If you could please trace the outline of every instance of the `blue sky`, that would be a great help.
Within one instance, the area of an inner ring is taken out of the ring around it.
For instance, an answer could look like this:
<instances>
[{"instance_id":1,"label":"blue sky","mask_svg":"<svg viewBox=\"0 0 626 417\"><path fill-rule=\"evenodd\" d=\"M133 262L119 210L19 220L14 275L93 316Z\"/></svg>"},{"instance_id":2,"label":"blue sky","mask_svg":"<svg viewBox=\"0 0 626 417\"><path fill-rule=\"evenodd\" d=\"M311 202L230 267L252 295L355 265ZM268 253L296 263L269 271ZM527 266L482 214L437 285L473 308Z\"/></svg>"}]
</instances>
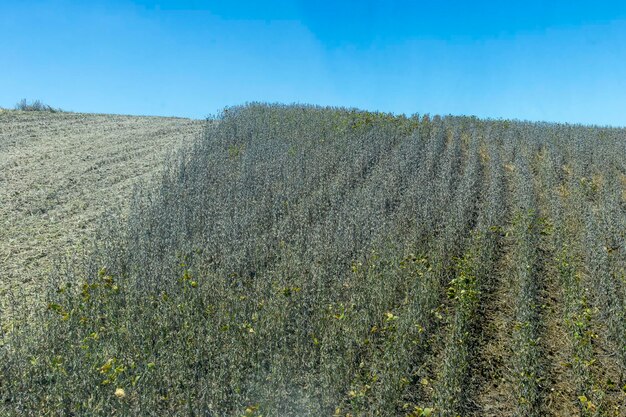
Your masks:
<instances>
[{"instance_id":1,"label":"blue sky","mask_svg":"<svg viewBox=\"0 0 626 417\"><path fill-rule=\"evenodd\" d=\"M462 114L490 117L626 126L626 2L610 1L395 1L198 1L4 1L0 1L0 106L11 107L21 98L39 99L51 105L74 111L89 112L204 117L226 106L255 101L333 105L401 113Z\"/></svg>"}]
</instances>

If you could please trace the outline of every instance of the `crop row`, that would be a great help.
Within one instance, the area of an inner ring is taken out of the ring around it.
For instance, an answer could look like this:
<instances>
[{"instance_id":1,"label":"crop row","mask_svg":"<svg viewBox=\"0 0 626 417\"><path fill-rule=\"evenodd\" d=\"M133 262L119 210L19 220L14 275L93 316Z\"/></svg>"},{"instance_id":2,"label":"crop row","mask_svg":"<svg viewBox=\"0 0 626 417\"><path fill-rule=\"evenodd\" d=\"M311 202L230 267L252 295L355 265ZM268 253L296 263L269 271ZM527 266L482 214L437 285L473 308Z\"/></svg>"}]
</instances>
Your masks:
<instances>
[{"instance_id":1,"label":"crop row","mask_svg":"<svg viewBox=\"0 0 626 417\"><path fill-rule=\"evenodd\" d=\"M626 212L622 180L626 165L616 154L626 149L622 130L456 117L409 117L334 108L253 104L229 109L207 124L204 137L170 159L158 187L138 189L127 219L114 213L100 221L92 255L61 259L50 281L45 304L33 320L0 334L0 408L1 414L281 416L429 416L484 415L489 405L477 394L491 383L480 379L487 322L510 314L504 348L512 353L494 374L509 379L515 402L497 405L518 416L544 415L550 368L546 356L546 287L554 280L563 292L563 315L579 397L580 411L599 413L619 402L626 364L624 220ZM614 387L597 389L598 351L614 352L611 361L622 373L609 370ZM496 286L512 308L501 312L492 305Z\"/></svg>"}]
</instances>

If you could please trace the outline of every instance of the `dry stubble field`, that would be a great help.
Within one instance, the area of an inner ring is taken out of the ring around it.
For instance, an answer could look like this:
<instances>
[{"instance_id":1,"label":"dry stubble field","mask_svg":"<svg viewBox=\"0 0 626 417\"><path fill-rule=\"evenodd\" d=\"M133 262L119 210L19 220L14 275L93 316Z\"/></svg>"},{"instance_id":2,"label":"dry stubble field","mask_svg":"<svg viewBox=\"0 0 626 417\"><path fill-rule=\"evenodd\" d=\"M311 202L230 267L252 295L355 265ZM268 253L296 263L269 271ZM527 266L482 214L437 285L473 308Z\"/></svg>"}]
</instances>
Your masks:
<instances>
[{"instance_id":1,"label":"dry stubble field","mask_svg":"<svg viewBox=\"0 0 626 417\"><path fill-rule=\"evenodd\" d=\"M51 263L58 255L78 249L93 233L93 221L106 210L113 207L126 208L134 185L141 181L148 181L159 170L166 155L198 135L202 129L203 121L180 118L150 117L69 113L29 112L0 110L0 310L3 322L10 313L11 299L30 304L48 273Z\"/></svg>"}]
</instances>

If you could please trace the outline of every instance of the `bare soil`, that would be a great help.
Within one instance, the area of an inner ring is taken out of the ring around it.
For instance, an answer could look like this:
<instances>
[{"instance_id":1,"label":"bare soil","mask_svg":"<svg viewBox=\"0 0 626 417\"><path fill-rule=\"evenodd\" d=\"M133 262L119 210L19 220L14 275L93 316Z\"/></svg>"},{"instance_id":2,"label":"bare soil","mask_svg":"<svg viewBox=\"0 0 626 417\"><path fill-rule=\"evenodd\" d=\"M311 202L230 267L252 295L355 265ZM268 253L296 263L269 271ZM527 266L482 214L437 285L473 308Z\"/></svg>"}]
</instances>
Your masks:
<instances>
[{"instance_id":1,"label":"bare soil","mask_svg":"<svg viewBox=\"0 0 626 417\"><path fill-rule=\"evenodd\" d=\"M51 264L60 255L78 250L93 236L95 221L105 210L116 207L126 210L134 185L141 181L149 181L162 169L165 156L200 135L204 121L178 118L66 113L30 112L0 110L0 323L10 314L9 304L31 303L48 276Z\"/></svg>"}]
</instances>

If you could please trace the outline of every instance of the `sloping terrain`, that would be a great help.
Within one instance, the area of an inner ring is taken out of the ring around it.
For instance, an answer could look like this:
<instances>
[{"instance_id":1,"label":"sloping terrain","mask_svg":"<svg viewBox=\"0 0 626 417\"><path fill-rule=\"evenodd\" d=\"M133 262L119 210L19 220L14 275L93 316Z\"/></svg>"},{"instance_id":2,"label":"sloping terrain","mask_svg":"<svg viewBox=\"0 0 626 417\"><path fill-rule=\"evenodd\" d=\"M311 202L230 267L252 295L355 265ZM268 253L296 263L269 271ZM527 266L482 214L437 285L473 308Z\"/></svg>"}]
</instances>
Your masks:
<instances>
[{"instance_id":1,"label":"sloping terrain","mask_svg":"<svg viewBox=\"0 0 626 417\"><path fill-rule=\"evenodd\" d=\"M251 417L356 416L626 417L626 130L555 124L484 120L471 117L397 116L346 109L256 104L229 109L191 145L169 160L159 181L136 190L128 212L96 221L97 246L88 254L52 270L43 292L46 307L32 321L0 335L0 415L181 415ZM50 215L47 195L34 192L31 217ZM112 205L110 184L104 181L96 198L81 197L102 206L100 212ZM137 162L142 146L119 156L122 170ZM71 171L89 152L84 150L65 169ZM69 223L57 232L63 237L76 231ZM105 164L95 168L117 178Z\"/></svg>"},{"instance_id":2,"label":"sloping terrain","mask_svg":"<svg viewBox=\"0 0 626 417\"><path fill-rule=\"evenodd\" d=\"M7 314L8 288L30 294L37 293L47 276L52 261L62 254L76 250L84 240L92 237L95 219L108 209L114 207L128 208L133 187L139 181L148 179L160 170L165 156L198 135L202 128L202 121L179 118L144 117L67 113L0 111L0 306L3 316ZM16 295L16 301L24 298Z\"/></svg>"}]
</instances>

